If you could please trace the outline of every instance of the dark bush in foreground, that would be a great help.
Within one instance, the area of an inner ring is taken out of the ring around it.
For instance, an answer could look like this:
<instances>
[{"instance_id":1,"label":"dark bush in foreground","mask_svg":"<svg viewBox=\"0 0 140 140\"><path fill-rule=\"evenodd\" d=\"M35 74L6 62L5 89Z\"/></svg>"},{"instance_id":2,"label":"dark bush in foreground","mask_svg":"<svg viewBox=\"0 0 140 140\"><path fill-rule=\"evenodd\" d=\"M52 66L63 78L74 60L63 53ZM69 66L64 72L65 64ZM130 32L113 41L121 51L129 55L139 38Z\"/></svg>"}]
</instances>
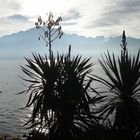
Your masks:
<instances>
[{"instance_id":1,"label":"dark bush in foreground","mask_svg":"<svg viewBox=\"0 0 140 140\"><path fill-rule=\"evenodd\" d=\"M89 76L92 71L91 66L92 68L92 63L89 62L90 59L82 59L80 55L72 58L71 59L70 52L65 55L60 55L58 54L56 58L51 54L50 60L46 55L44 59L41 55L33 54L34 59L26 59L28 63L27 68L22 67L23 72L29 76L31 80L23 79L31 83L30 87L24 92L30 94L30 96L26 107L33 107L32 114L29 121L27 123L28 126L35 129L39 132L43 132L48 133L49 139L57 140L58 139L69 139L73 140L78 139L91 139L88 138L92 128L98 128L99 124L98 119L93 113L93 111L91 115L91 110L90 106L94 106L98 100L102 99L95 96L96 92L91 86L92 80Z\"/></svg>"},{"instance_id":2,"label":"dark bush in foreground","mask_svg":"<svg viewBox=\"0 0 140 140\"><path fill-rule=\"evenodd\" d=\"M139 100L140 92L140 56L139 58L140 52L136 55L136 57L129 56L126 46L126 41L125 32L123 33L122 42L122 49L121 56L116 59L116 58L113 53L112 58L109 53L103 57L103 61L99 61L107 77L107 80L104 78L96 76L97 80L108 88L108 91L105 98L104 99L106 103L101 107L99 112L100 116L104 116L106 121L112 114L113 120L113 121L110 127L109 136L110 134L111 139L125 139L130 140L139 139L140 137L140 104Z\"/></svg>"},{"instance_id":3,"label":"dark bush in foreground","mask_svg":"<svg viewBox=\"0 0 140 140\"><path fill-rule=\"evenodd\" d=\"M38 18L38 22L36 22L36 27L44 31L45 37L41 36L49 47L49 56L42 57L40 54L33 54L33 59L26 59L27 63L26 68L22 67L23 72L30 78L24 80L30 83L28 89L23 92L30 95L26 107L32 108L31 116L26 124L31 131L27 139L30 140L42 139L57 140L63 139L74 140L116 140L120 139L127 140L136 140L140 139L140 104L139 100L140 84L140 52L134 57L130 56L128 52L127 47L125 32L123 32L122 41L122 51L119 57L112 55L108 52L99 62L107 78L100 77L97 75L91 75L93 65L88 58L82 59L82 57L78 55L75 57L71 57L70 48L68 54L62 55L59 54L55 57L52 50L52 43L56 38L60 38L63 34L59 25L59 22L62 20L60 16L55 22L53 19L53 15L50 13L48 21L43 23L41 17ZM104 91L97 92L93 86L93 81L99 82L104 87ZM56 25L59 26L56 30L53 30ZM47 31L43 29L44 25L47 29ZM57 30L59 34L56 34ZM100 103L100 106L96 105Z\"/></svg>"}]
</instances>

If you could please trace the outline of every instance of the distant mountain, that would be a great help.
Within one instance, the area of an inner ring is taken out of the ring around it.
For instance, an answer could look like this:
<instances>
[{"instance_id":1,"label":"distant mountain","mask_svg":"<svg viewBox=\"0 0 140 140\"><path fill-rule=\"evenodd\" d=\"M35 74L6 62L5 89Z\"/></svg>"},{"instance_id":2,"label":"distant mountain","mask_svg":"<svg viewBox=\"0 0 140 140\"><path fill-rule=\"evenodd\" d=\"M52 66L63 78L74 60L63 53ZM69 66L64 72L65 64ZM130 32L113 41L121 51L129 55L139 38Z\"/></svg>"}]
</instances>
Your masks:
<instances>
[{"instance_id":1,"label":"distant mountain","mask_svg":"<svg viewBox=\"0 0 140 140\"><path fill-rule=\"evenodd\" d=\"M120 53L121 48L120 46L121 40L121 36L116 37L106 38L102 36L99 36L95 38L87 38L83 36L79 36L75 34L64 34L64 35L61 39L57 39L53 44L53 48L52 49L56 52L58 51L62 53L68 51L68 47L71 43L72 49L72 54L81 54L85 56L89 56L91 57L98 56L102 53L106 52L108 50L117 54ZM0 40L0 59L23 59L23 57L30 57L31 53L35 52L43 54L44 53L48 53L48 49L49 48L45 47L45 43L43 40L39 41L38 39L39 35L39 30L35 29L37 28L33 28L26 31L23 31L9 35L1 37ZM133 54L137 52L139 50L140 46L140 39L133 38L129 37L127 37L128 47L131 53Z\"/></svg>"}]
</instances>

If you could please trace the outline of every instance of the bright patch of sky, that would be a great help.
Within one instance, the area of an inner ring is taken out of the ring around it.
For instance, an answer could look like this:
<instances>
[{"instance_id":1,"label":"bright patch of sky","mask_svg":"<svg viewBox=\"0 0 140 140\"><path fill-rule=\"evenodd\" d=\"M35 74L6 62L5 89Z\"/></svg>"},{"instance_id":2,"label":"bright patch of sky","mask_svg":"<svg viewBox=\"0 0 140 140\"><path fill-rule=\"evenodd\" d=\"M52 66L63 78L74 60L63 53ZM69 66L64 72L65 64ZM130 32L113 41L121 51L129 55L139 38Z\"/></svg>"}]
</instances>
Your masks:
<instances>
[{"instance_id":1,"label":"bright patch of sky","mask_svg":"<svg viewBox=\"0 0 140 140\"><path fill-rule=\"evenodd\" d=\"M122 31L125 30L129 36L140 38L140 25L139 27L140 19L140 0L84 0L0 0L0 36L4 35L9 34L34 27L34 23L39 15L44 19L47 19L47 15L50 11L54 13L54 17L61 16L63 20L62 25L63 31L67 33L74 33L79 35L83 35L87 37L104 36L108 37L109 36L114 36L121 35Z\"/></svg>"}]
</instances>

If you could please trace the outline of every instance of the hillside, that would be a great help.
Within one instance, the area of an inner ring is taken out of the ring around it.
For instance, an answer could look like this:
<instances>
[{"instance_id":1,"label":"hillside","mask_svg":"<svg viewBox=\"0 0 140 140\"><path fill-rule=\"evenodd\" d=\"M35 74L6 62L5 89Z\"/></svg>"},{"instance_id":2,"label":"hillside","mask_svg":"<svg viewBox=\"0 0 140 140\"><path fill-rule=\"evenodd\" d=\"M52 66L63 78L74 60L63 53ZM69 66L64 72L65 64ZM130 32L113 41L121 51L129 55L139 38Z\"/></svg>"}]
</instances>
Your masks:
<instances>
[{"instance_id":1,"label":"hillside","mask_svg":"<svg viewBox=\"0 0 140 140\"><path fill-rule=\"evenodd\" d=\"M121 38L119 35L118 37L106 38L102 36L99 36L95 38L87 38L83 36L79 36L75 34L64 34L64 35L61 39L57 39L53 45L53 49L56 53L56 51L62 52L62 53L67 51L70 44L72 45L72 50L73 54L82 54L86 56L96 56L107 51L107 49L112 52L118 53L120 52L120 48ZM47 47L46 49L45 44L43 41L39 41L38 39L39 35L39 31L35 28L33 28L26 31L23 31L9 35L1 37L0 40L0 50L1 48L0 55L0 59L21 59L24 57L28 57L33 52L45 53L48 52ZM133 38L129 37L127 37L128 47L130 49L131 53L136 53L137 51L140 47L140 39Z\"/></svg>"}]
</instances>

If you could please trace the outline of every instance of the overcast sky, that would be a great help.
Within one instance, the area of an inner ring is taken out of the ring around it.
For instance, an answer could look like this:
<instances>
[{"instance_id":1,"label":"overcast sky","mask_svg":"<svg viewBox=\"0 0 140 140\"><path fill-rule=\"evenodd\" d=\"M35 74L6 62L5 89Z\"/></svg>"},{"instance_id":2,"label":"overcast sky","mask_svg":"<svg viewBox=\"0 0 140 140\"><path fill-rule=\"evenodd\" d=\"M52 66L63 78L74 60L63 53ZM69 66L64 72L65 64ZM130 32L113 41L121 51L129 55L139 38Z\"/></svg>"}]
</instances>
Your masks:
<instances>
[{"instance_id":1,"label":"overcast sky","mask_svg":"<svg viewBox=\"0 0 140 140\"><path fill-rule=\"evenodd\" d=\"M85 36L89 37L102 36L112 36L121 35L123 30L126 30L127 35L130 36L140 38L140 0L0 0L0 36L28 29L34 27L34 23L39 15L43 17L43 19L47 19L47 15L50 11L54 13L54 18L58 16L62 16L63 21L62 26L63 31L67 33L74 33Z\"/></svg>"}]
</instances>

